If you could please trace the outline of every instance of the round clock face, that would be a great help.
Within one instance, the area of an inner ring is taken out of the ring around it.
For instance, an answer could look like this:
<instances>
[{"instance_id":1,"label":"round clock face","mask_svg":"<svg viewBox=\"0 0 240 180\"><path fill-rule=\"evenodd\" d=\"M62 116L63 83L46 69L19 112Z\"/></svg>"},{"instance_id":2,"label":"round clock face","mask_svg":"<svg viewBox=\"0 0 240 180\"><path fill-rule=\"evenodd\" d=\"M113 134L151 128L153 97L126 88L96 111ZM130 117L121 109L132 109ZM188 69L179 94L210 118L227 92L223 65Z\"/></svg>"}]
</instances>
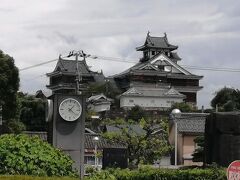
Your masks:
<instances>
[{"instance_id":1,"label":"round clock face","mask_svg":"<svg viewBox=\"0 0 240 180\"><path fill-rule=\"evenodd\" d=\"M82 112L82 107L80 103L75 99L72 98L68 98L64 100L60 103L59 108L59 113L62 118L67 121L73 121L77 120L80 116Z\"/></svg>"}]
</instances>

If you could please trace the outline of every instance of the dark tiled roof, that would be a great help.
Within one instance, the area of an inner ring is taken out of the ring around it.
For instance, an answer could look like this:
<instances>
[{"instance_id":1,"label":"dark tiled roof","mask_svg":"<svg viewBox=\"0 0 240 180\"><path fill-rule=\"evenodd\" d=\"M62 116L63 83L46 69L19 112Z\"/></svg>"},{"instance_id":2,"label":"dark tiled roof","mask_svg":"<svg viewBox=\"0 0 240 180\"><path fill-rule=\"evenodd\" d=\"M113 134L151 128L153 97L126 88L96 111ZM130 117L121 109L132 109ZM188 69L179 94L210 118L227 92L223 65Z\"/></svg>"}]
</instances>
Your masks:
<instances>
[{"instance_id":1,"label":"dark tiled roof","mask_svg":"<svg viewBox=\"0 0 240 180\"><path fill-rule=\"evenodd\" d=\"M77 72L76 71L76 61L74 60L65 60L60 58L58 61L58 62L54 71L63 71L73 73ZM82 61L78 61L78 67L80 72L84 74L90 73L93 71L90 71L85 61L83 59Z\"/></svg>"},{"instance_id":2,"label":"dark tiled roof","mask_svg":"<svg viewBox=\"0 0 240 180\"><path fill-rule=\"evenodd\" d=\"M200 76L192 74L188 75L177 73L172 73L160 71L143 70L133 70L129 73L133 75L138 75L153 76L153 75L156 76L171 78L178 79L200 79L204 77L202 76ZM127 75L125 74L120 74L119 76L123 75ZM117 75L116 76L117 78Z\"/></svg>"},{"instance_id":3,"label":"dark tiled roof","mask_svg":"<svg viewBox=\"0 0 240 180\"><path fill-rule=\"evenodd\" d=\"M174 60L180 60L182 59L178 56L177 52L173 52L172 51L171 56L170 58Z\"/></svg>"},{"instance_id":4,"label":"dark tiled roof","mask_svg":"<svg viewBox=\"0 0 240 180\"><path fill-rule=\"evenodd\" d=\"M119 143L112 143L108 141L100 136L99 137L98 135L99 139L97 142L97 147L101 149L106 148L126 148L126 145ZM94 149L95 145L95 143L93 139L93 138L97 136L96 134L85 134L85 149Z\"/></svg>"},{"instance_id":5,"label":"dark tiled roof","mask_svg":"<svg viewBox=\"0 0 240 180\"><path fill-rule=\"evenodd\" d=\"M106 148L126 148L126 145L119 143L111 143L105 139L103 138L99 135L92 133L85 133L85 149L94 149L95 145L95 141L94 143L93 138L97 136L99 137L99 141L97 143L97 147L101 149ZM25 131L24 134L26 134L31 137L36 136L37 136L44 141L47 141L47 132L37 132L29 131ZM88 130L87 128L84 130Z\"/></svg>"},{"instance_id":6,"label":"dark tiled roof","mask_svg":"<svg viewBox=\"0 0 240 180\"><path fill-rule=\"evenodd\" d=\"M142 129L139 125L120 125L112 126L106 125L106 131L109 132L120 132L121 128L127 128L130 133L132 132L134 134L139 135L143 135L147 132L146 131Z\"/></svg>"},{"instance_id":7,"label":"dark tiled roof","mask_svg":"<svg viewBox=\"0 0 240 180\"><path fill-rule=\"evenodd\" d=\"M166 36L160 37L153 37L149 35L148 34L144 45L140 47L137 47L136 49L141 51L142 50L145 48L154 48L165 49L169 49L174 50L178 48L178 46L173 45L169 44L166 34L164 35Z\"/></svg>"},{"instance_id":8,"label":"dark tiled roof","mask_svg":"<svg viewBox=\"0 0 240 180\"><path fill-rule=\"evenodd\" d=\"M175 119L177 122L178 132L183 133L204 133L205 129L205 124L207 113L182 113L177 117Z\"/></svg>"},{"instance_id":9,"label":"dark tiled roof","mask_svg":"<svg viewBox=\"0 0 240 180\"><path fill-rule=\"evenodd\" d=\"M136 86L131 88L122 94L122 96L137 96L154 97L172 97L181 98L185 98L186 96L180 93L173 88L166 88L148 87L144 86L138 87Z\"/></svg>"},{"instance_id":10,"label":"dark tiled roof","mask_svg":"<svg viewBox=\"0 0 240 180\"><path fill-rule=\"evenodd\" d=\"M148 61L144 62L139 62L133 66L126 70L118 74L111 76L111 78L119 78L124 77L131 74L132 75L136 75L155 76L163 76L168 78L181 79L200 79L204 76L200 76L192 74L182 67L175 62L170 59L170 60L175 67L182 70L186 74L182 73L171 73L164 71L159 70L153 71L152 70L140 69L147 65L152 63L150 62L155 59L163 53L161 53L154 56ZM168 62L165 62L169 65L172 65Z\"/></svg>"},{"instance_id":11,"label":"dark tiled roof","mask_svg":"<svg viewBox=\"0 0 240 180\"><path fill-rule=\"evenodd\" d=\"M28 131L24 131L23 133L31 137L36 136L37 136L44 141L47 141L47 132L42 132Z\"/></svg>"}]
</instances>

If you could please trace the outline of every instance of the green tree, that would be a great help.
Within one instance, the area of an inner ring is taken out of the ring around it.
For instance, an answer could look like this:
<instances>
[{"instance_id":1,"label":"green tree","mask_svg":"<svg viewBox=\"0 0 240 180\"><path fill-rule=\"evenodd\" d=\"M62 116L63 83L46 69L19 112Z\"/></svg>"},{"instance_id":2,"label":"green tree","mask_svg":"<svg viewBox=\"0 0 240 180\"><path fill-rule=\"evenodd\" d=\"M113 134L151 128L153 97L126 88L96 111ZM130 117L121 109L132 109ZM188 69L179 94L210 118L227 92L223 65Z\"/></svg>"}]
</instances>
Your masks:
<instances>
[{"instance_id":1,"label":"green tree","mask_svg":"<svg viewBox=\"0 0 240 180\"><path fill-rule=\"evenodd\" d=\"M174 103L171 108L171 110L176 109L178 109L182 112L192 112L197 110L193 108L190 104L183 102L180 103Z\"/></svg>"},{"instance_id":2,"label":"green tree","mask_svg":"<svg viewBox=\"0 0 240 180\"><path fill-rule=\"evenodd\" d=\"M136 105L130 109L127 113L127 115L126 119L135 121L136 122L140 121L142 118L146 118L146 116L145 112L140 106Z\"/></svg>"},{"instance_id":3,"label":"green tree","mask_svg":"<svg viewBox=\"0 0 240 180\"><path fill-rule=\"evenodd\" d=\"M115 127L118 127L119 131L111 132L107 132L103 133L103 137L107 138L111 142L122 143L127 145L127 147L129 158L129 163L131 167L136 167L140 162L145 164L149 163L153 163L154 160L161 159L161 157L167 153L169 153L171 148L168 142L168 138L167 119L146 119L142 118L139 123L134 122L131 124L123 120L117 120L118 125L115 120ZM133 125L139 125L142 129L142 131L136 130Z\"/></svg>"},{"instance_id":4,"label":"green tree","mask_svg":"<svg viewBox=\"0 0 240 180\"><path fill-rule=\"evenodd\" d=\"M237 89L224 87L218 91L217 91L215 96L212 100L211 102L211 106L214 108L218 107L218 110L221 111L227 111L240 110L240 91Z\"/></svg>"},{"instance_id":5,"label":"green tree","mask_svg":"<svg viewBox=\"0 0 240 180\"><path fill-rule=\"evenodd\" d=\"M45 120L45 109L46 103L44 99L36 98L35 96L20 92L19 91L18 96L17 95L20 105L20 121L26 126L26 130L33 131L45 131L46 129L47 124Z\"/></svg>"},{"instance_id":6,"label":"green tree","mask_svg":"<svg viewBox=\"0 0 240 180\"><path fill-rule=\"evenodd\" d=\"M9 132L13 133L14 132L18 133L22 131L24 128L23 124L19 121L19 103L17 99L17 92L19 88L19 75L18 68L15 66L13 58L6 54L4 54L0 49L0 102L2 106L3 129L4 132Z\"/></svg>"},{"instance_id":7,"label":"green tree","mask_svg":"<svg viewBox=\"0 0 240 180\"><path fill-rule=\"evenodd\" d=\"M86 92L85 91L85 96L89 97L94 94L101 94L101 93L105 95L105 96L109 98L114 99L114 103L113 105L117 106L115 107L119 106L119 98L116 97L120 94L122 93L118 90L120 89L114 88L114 85L109 81L107 80L103 83L93 84L89 86Z\"/></svg>"},{"instance_id":8,"label":"green tree","mask_svg":"<svg viewBox=\"0 0 240 180\"><path fill-rule=\"evenodd\" d=\"M3 119L8 120L16 117L17 109L17 99L16 101L17 96L17 92L19 88L19 77L18 68L15 66L13 58L6 54L4 54L0 49L0 99L3 106L3 110L2 115L3 113Z\"/></svg>"},{"instance_id":9,"label":"green tree","mask_svg":"<svg viewBox=\"0 0 240 180\"><path fill-rule=\"evenodd\" d=\"M193 161L196 162L204 162L204 144L205 146L204 141L205 143L204 138L204 136L199 136L195 138L194 141L196 145L197 143L197 147L192 155L193 155Z\"/></svg>"}]
</instances>

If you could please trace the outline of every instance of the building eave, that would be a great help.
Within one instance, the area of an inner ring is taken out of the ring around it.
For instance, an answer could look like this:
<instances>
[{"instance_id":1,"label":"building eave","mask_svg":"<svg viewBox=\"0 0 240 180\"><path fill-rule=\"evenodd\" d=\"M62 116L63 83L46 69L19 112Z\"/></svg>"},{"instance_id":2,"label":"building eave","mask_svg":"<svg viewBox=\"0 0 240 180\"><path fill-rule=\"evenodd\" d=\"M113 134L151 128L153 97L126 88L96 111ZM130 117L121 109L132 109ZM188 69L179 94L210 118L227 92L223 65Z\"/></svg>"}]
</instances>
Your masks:
<instances>
[{"instance_id":1,"label":"building eave","mask_svg":"<svg viewBox=\"0 0 240 180\"><path fill-rule=\"evenodd\" d=\"M203 86L173 86L174 88L175 89L180 92L197 92L203 88Z\"/></svg>"},{"instance_id":2,"label":"building eave","mask_svg":"<svg viewBox=\"0 0 240 180\"><path fill-rule=\"evenodd\" d=\"M178 49L178 46L170 45L167 47L159 47L146 45L142 45L144 46L136 47L136 51L143 51L147 49L151 49L149 48L153 49L157 49L161 50L162 49L166 49L172 51Z\"/></svg>"},{"instance_id":3,"label":"building eave","mask_svg":"<svg viewBox=\"0 0 240 180\"><path fill-rule=\"evenodd\" d=\"M63 83L59 83L61 84L53 85L46 85L47 88L53 90L68 89L76 89L76 84L72 83L65 83L67 84Z\"/></svg>"},{"instance_id":4,"label":"building eave","mask_svg":"<svg viewBox=\"0 0 240 180\"><path fill-rule=\"evenodd\" d=\"M58 71L54 71L56 72L47 73L46 75L49 77L59 76L63 75L70 76L76 76L77 75L76 72L72 72ZM92 73L80 73L81 76L89 77L93 77L95 75Z\"/></svg>"}]
</instances>

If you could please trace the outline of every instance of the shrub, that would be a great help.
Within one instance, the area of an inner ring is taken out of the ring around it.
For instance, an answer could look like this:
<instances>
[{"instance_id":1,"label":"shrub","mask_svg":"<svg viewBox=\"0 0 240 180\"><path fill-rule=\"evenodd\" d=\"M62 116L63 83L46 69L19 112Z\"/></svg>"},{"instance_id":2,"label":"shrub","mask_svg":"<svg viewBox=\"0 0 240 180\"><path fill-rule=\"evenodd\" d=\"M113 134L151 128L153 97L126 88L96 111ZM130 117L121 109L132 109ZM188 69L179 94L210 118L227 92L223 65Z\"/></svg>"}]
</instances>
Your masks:
<instances>
[{"instance_id":1,"label":"shrub","mask_svg":"<svg viewBox=\"0 0 240 180\"><path fill-rule=\"evenodd\" d=\"M86 166L85 169L85 173L87 174L91 174L96 173L97 169L96 171L95 167L91 166Z\"/></svg>"},{"instance_id":2,"label":"shrub","mask_svg":"<svg viewBox=\"0 0 240 180\"><path fill-rule=\"evenodd\" d=\"M41 177L31 176L15 175L2 175L4 176L0 176L0 180L79 180L79 178L65 177Z\"/></svg>"},{"instance_id":3,"label":"shrub","mask_svg":"<svg viewBox=\"0 0 240 180\"><path fill-rule=\"evenodd\" d=\"M133 170L131 171L127 169L123 170L117 169L110 169L106 171L99 172L89 177L88 180L94 180L96 179L101 180L105 179L122 180L197 180L195 179L202 180L225 180L226 178L226 174L224 170L222 169L211 168L207 169L200 169L198 168L181 170L179 169L158 169L152 168L146 167L148 168L142 168L137 170Z\"/></svg>"},{"instance_id":4,"label":"shrub","mask_svg":"<svg viewBox=\"0 0 240 180\"><path fill-rule=\"evenodd\" d=\"M15 175L19 174L24 175L47 176L75 176L76 174L72 169L72 164L73 162L70 157L66 155L58 149L53 148L49 143L43 142L40 138L36 137L30 137L26 135L19 135L8 134L0 136L0 174L10 174Z\"/></svg>"}]
</instances>

